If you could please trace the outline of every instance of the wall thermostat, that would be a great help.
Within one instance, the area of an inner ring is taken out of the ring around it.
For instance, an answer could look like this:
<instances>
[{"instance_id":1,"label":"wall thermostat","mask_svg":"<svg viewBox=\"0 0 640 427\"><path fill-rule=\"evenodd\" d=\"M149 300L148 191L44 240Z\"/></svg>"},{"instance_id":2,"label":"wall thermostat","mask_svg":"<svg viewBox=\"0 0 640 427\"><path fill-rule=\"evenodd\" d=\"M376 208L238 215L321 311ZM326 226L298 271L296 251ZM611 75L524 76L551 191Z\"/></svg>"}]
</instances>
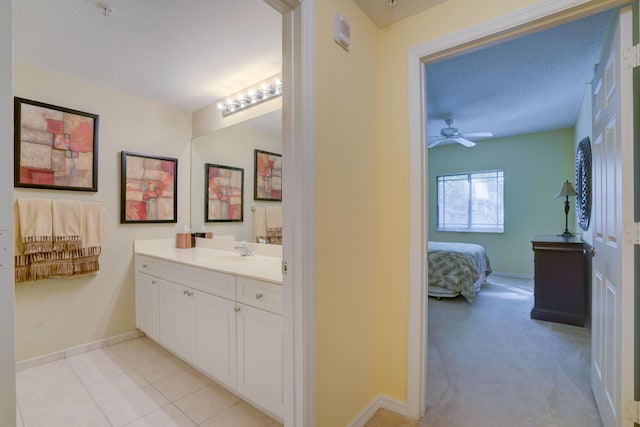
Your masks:
<instances>
[{"instance_id":1,"label":"wall thermostat","mask_svg":"<svg viewBox=\"0 0 640 427\"><path fill-rule=\"evenodd\" d=\"M337 13L334 16L334 39L336 43L348 51L350 43L350 28L348 22L345 17Z\"/></svg>"}]
</instances>

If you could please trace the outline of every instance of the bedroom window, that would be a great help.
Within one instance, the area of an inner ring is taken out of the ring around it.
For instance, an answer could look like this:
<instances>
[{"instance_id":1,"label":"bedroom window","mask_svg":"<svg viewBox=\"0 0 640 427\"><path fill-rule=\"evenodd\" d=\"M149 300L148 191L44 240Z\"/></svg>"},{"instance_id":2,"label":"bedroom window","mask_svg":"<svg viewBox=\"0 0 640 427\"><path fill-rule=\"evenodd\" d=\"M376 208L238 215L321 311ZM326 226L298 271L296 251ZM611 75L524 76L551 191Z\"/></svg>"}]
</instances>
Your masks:
<instances>
[{"instance_id":1,"label":"bedroom window","mask_svg":"<svg viewBox=\"0 0 640 427\"><path fill-rule=\"evenodd\" d=\"M437 176L437 231L474 232L485 232L500 233L504 232L504 173L501 169L492 171L474 172Z\"/></svg>"}]
</instances>

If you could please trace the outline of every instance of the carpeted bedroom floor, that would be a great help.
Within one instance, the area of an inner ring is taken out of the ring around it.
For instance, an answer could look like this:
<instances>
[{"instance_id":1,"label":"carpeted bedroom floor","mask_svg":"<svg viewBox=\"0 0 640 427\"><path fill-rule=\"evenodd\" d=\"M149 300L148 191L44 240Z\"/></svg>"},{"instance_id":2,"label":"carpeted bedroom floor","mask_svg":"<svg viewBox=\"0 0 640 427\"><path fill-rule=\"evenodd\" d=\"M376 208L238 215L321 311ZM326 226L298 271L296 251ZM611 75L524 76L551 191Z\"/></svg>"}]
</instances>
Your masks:
<instances>
[{"instance_id":1,"label":"carpeted bedroom floor","mask_svg":"<svg viewBox=\"0 0 640 427\"><path fill-rule=\"evenodd\" d=\"M427 413L421 421L411 421L382 409L366 426L493 427L510 426L527 427L602 427L590 386L590 329L530 319L530 311L533 305L533 281L493 273L478 294L474 304L469 304L461 297L451 299L429 300L428 319Z\"/></svg>"}]
</instances>

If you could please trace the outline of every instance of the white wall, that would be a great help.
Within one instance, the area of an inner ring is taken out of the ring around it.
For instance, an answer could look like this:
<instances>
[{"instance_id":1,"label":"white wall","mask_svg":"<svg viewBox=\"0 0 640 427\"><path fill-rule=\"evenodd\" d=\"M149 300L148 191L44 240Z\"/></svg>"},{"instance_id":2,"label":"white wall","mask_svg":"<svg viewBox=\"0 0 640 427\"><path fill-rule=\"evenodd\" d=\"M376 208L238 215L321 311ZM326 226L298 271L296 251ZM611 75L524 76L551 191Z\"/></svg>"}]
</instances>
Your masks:
<instances>
[{"instance_id":1,"label":"white wall","mask_svg":"<svg viewBox=\"0 0 640 427\"><path fill-rule=\"evenodd\" d=\"M103 202L102 248L98 275L64 280L56 279L24 283L16 286L16 325L17 359L22 360L135 330L133 250L133 241L139 239L165 238L174 236L177 224L120 224L120 151L125 150L140 153L178 158L178 222L188 222L190 201L189 182L190 149L192 114L175 108L132 96L22 64L15 64L14 73L15 95L22 97L92 113L99 115L99 171L97 193L52 190L16 189L14 197L70 198Z\"/></svg>"},{"instance_id":2,"label":"white wall","mask_svg":"<svg viewBox=\"0 0 640 427\"><path fill-rule=\"evenodd\" d=\"M0 426L10 427L16 425L15 368L15 333L14 298L13 261L13 213L11 203L5 203L13 198L13 144L13 96L12 82L13 78L12 51L12 1L1 1L0 6L0 138L3 142L0 146L0 180L3 184L0 187L0 219L0 374Z\"/></svg>"},{"instance_id":3,"label":"white wall","mask_svg":"<svg viewBox=\"0 0 640 427\"><path fill-rule=\"evenodd\" d=\"M211 231L216 235L235 235L237 240L244 240L251 241L253 237L253 217L252 206L273 205L282 205L278 202L254 201L254 149L282 154L282 131L279 125L273 132L251 126L256 120L250 120L239 124L221 129L193 139L191 169L191 226L193 231L199 231L204 224L207 231ZM243 222L236 222L204 223L204 197L205 191L204 163L217 164L244 169ZM282 123L280 111L269 113L277 123Z\"/></svg>"}]
</instances>

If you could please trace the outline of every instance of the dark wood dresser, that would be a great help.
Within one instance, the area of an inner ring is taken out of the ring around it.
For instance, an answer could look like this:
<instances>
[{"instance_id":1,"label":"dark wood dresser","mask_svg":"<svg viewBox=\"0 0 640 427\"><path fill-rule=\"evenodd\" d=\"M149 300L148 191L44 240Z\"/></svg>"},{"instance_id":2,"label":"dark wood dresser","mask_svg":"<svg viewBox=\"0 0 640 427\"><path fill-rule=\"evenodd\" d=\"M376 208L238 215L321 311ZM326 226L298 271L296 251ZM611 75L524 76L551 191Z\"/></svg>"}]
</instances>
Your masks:
<instances>
[{"instance_id":1,"label":"dark wood dresser","mask_svg":"<svg viewBox=\"0 0 640 427\"><path fill-rule=\"evenodd\" d=\"M534 306L531 312L531 318L584 327L586 314L586 291L587 287L586 256L585 244L578 238L573 237L565 238L553 235L537 235L532 241L532 247L534 254Z\"/></svg>"}]
</instances>

